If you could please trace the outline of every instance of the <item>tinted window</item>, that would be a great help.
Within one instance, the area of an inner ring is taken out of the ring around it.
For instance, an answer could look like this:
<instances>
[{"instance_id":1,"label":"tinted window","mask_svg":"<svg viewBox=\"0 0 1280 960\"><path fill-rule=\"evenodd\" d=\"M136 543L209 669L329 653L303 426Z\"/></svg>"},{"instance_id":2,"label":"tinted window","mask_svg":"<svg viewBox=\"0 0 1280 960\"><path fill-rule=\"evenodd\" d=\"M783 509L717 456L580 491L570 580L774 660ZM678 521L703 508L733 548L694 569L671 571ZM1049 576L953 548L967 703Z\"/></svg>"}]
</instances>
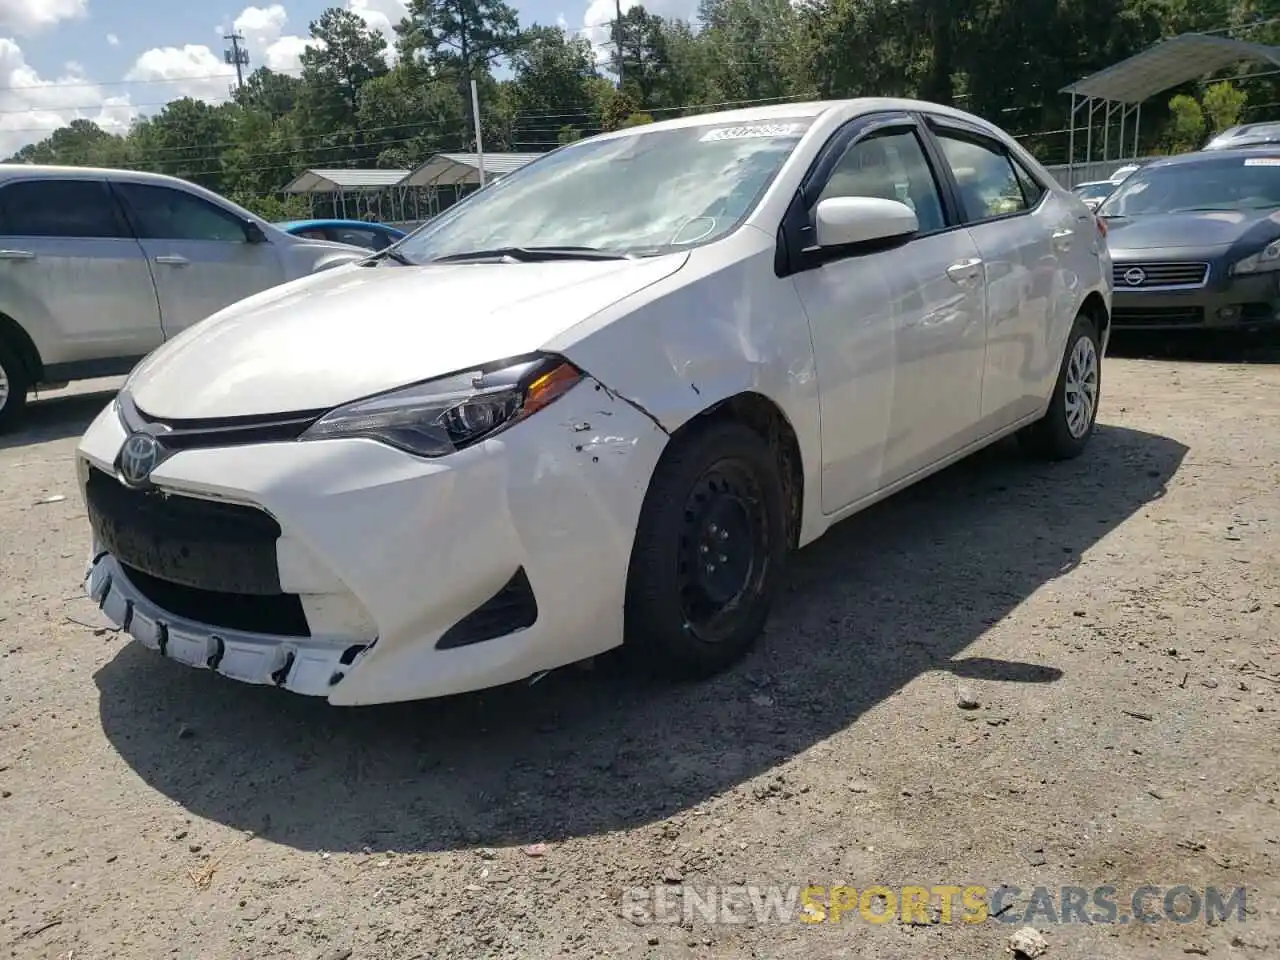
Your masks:
<instances>
[{"instance_id":1,"label":"tinted window","mask_svg":"<svg viewBox=\"0 0 1280 960\"><path fill-rule=\"evenodd\" d=\"M318 228L307 228L292 231L292 234L301 238L317 240L328 240L329 238L323 229Z\"/></svg>"},{"instance_id":2,"label":"tinted window","mask_svg":"<svg viewBox=\"0 0 1280 960\"><path fill-rule=\"evenodd\" d=\"M239 218L195 196L173 188L126 183L114 185L129 205L140 238L147 239L189 240L235 242L247 242L244 226Z\"/></svg>"},{"instance_id":3,"label":"tinted window","mask_svg":"<svg viewBox=\"0 0 1280 960\"><path fill-rule=\"evenodd\" d=\"M74 180L39 180L13 183L0 190L0 199L5 233L14 236L81 238L118 238L126 235L112 199L102 182Z\"/></svg>"},{"instance_id":4,"label":"tinted window","mask_svg":"<svg viewBox=\"0 0 1280 960\"><path fill-rule=\"evenodd\" d=\"M915 211L922 233L941 229L945 224L938 187L917 135L909 131L870 137L852 144L838 162L818 201L832 197L871 197L901 201Z\"/></svg>"},{"instance_id":5,"label":"tinted window","mask_svg":"<svg viewBox=\"0 0 1280 960\"><path fill-rule=\"evenodd\" d=\"M375 250L380 250L388 244L384 234L376 231L356 229L341 228L332 230L331 239L338 242L360 246Z\"/></svg>"},{"instance_id":6,"label":"tinted window","mask_svg":"<svg viewBox=\"0 0 1280 960\"><path fill-rule=\"evenodd\" d=\"M940 131L936 134L945 156L956 177L962 205L967 219L972 222L1015 213L1029 208L1013 164L1002 147L996 143L975 138L962 138L956 135Z\"/></svg>"},{"instance_id":7,"label":"tinted window","mask_svg":"<svg viewBox=\"0 0 1280 960\"><path fill-rule=\"evenodd\" d=\"M1028 208L1034 208L1043 196L1046 189L1018 162L1014 161L1015 174L1022 192L1024 202Z\"/></svg>"}]
</instances>

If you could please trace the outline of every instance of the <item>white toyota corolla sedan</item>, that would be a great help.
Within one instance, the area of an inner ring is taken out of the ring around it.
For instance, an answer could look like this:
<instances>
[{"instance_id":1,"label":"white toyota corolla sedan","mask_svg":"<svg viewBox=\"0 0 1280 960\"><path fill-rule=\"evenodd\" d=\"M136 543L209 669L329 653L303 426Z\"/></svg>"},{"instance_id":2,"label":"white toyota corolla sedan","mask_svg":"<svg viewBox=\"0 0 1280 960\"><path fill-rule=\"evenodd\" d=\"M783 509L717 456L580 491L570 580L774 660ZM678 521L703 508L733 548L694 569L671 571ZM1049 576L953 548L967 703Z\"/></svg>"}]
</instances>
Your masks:
<instances>
[{"instance_id":1,"label":"white toyota corolla sedan","mask_svg":"<svg viewBox=\"0 0 1280 960\"><path fill-rule=\"evenodd\" d=\"M975 116L917 101L862 99L786 105L691 117L610 133L562 147L468 198L386 252L249 297L187 330L143 361L79 443L77 467L94 539L86 587L108 616L141 643L186 664L348 705L427 698L520 680L621 646L640 665L670 677L705 677L740 659L760 634L789 550L814 540L836 521L1015 431L1033 451L1055 459L1079 455L1093 431L1109 325L1111 265L1097 220L1009 136Z\"/></svg>"}]
</instances>

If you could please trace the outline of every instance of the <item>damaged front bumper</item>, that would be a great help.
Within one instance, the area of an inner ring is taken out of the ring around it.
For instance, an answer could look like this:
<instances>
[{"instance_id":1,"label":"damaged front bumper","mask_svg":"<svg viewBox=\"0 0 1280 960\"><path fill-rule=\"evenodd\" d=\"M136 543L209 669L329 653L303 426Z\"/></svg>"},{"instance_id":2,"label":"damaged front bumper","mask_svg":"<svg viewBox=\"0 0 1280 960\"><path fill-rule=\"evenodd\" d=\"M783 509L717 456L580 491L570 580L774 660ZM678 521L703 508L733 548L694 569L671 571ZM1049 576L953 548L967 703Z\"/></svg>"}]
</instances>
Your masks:
<instances>
[{"instance_id":1,"label":"damaged front bumper","mask_svg":"<svg viewBox=\"0 0 1280 960\"><path fill-rule=\"evenodd\" d=\"M632 541L648 481L669 437L650 417L588 377L551 406L489 440L437 460L415 457L368 439L291 441L179 450L153 470L150 489L116 505L116 460L127 435L113 404L89 427L78 448L80 480L95 533L86 589L110 619L140 643L188 665L349 705L422 699L512 682L604 652L622 642L622 610Z\"/></svg>"}]
</instances>

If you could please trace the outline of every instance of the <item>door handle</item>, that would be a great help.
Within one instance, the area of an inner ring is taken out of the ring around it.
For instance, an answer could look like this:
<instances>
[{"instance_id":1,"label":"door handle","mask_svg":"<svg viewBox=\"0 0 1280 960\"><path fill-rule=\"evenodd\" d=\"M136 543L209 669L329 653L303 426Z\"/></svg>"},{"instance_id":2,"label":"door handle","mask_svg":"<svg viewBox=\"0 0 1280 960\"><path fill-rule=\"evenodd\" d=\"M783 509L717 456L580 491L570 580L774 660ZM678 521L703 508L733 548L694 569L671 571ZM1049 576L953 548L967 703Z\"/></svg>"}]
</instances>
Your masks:
<instances>
[{"instance_id":1,"label":"door handle","mask_svg":"<svg viewBox=\"0 0 1280 960\"><path fill-rule=\"evenodd\" d=\"M0 249L0 259L7 260L32 260L36 258L36 254L32 251L12 249Z\"/></svg>"},{"instance_id":2,"label":"door handle","mask_svg":"<svg viewBox=\"0 0 1280 960\"><path fill-rule=\"evenodd\" d=\"M190 261L185 257L178 255L158 255L153 260L158 264L164 264L178 266L183 266L188 265Z\"/></svg>"},{"instance_id":3,"label":"door handle","mask_svg":"<svg viewBox=\"0 0 1280 960\"><path fill-rule=\"evenodd\" d=\"M982 260L974 258L960 261L952 264L946 268L946 273L951 280L959 285L966 286L971 284L979 277Z\"/></svg>"}]
</instances>

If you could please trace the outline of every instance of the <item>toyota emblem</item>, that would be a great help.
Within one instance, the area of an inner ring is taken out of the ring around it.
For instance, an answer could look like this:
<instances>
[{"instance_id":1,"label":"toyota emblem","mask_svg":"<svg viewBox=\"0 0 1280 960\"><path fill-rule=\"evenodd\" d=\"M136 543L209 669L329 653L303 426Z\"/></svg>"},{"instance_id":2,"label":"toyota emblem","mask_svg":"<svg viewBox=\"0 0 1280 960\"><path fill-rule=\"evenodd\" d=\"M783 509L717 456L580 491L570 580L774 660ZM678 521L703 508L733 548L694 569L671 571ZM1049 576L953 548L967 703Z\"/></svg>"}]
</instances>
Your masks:
<instances>
[{"instance_id":1,"label":"toyota emblem","mask_svg":"<svg viewBox=\"0 0 1280 960\"><path fill-rule=\"evenodd\" d=\"M1130 286L1140 286L1146 281L1146 274L1144 270L1137 267L1133 267L1126 271L1123 277L1126 284Z\"/></svg>"},{"instance_id":2,"label":"toyota emblem","mask_svg":"<svg viewBox=\"0 0 1280 960\"><path fill-rule=\"evenodd\" d=\"M135 486L144 484L159 461L161 452L159 444L152 435L144 433L133 433L125 442L120 452L119 467L122 479L128 484Z\"/></svg>"}]
</instances>

